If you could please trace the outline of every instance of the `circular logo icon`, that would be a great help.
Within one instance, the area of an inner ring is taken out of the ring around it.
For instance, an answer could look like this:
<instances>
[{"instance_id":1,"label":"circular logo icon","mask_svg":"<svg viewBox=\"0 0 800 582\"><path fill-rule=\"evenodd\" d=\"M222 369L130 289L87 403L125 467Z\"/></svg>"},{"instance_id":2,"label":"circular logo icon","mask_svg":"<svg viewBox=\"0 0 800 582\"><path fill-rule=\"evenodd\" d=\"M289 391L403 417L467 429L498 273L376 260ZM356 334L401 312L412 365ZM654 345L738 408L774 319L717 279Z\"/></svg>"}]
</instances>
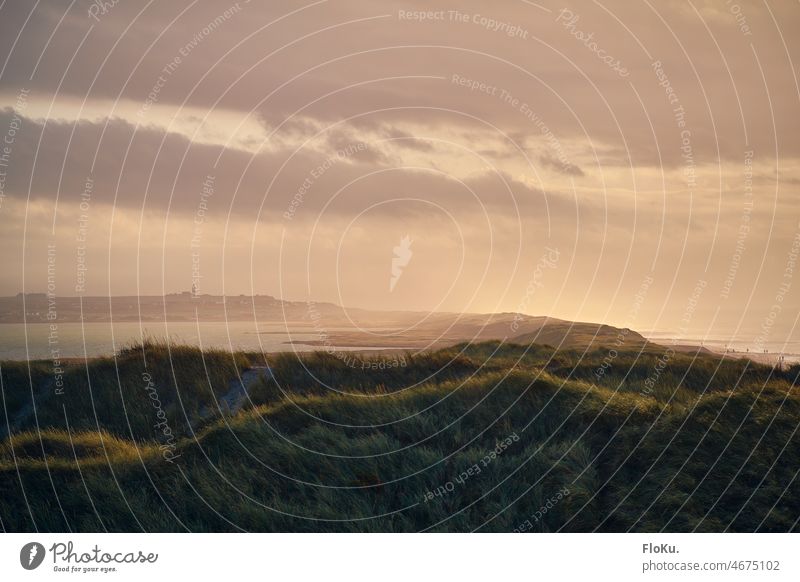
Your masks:
<instances>
[{"instance_id":1,"label":"circular logo icon","mask_svg":"<svg viewBox=\"0 0 800 582\"><path fill-rule=\"evenodd\" d=\"M20 562L23 568L27 570L33 570L40 566L45 557L45 549L43 545L37 542L30 542L23 546L20 552Z\"/></svg>"}]
</instances>

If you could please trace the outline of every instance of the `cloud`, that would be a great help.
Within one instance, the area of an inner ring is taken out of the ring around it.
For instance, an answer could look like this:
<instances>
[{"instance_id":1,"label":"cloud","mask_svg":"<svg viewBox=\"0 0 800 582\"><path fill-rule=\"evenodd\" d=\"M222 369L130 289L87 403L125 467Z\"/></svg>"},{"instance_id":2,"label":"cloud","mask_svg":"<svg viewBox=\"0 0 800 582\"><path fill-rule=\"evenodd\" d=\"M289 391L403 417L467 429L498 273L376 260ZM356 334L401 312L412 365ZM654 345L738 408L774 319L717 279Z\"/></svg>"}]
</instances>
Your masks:
<instances>
[{"instance_id":1,"label":"cloud","mask_svg":"<svg viewBox=\"0 0 800 582\"><path fill-rule=\"evenodd\" d=\"M0 77L0 136L10 129L16 97L23 88L29 96L3 181L4 264L14 265L7 292L20 288L22 247L36 258L54 228L61 248L74 244L74 221L87 178L93 179L92 208L95 227L93 263L100 291L114 284L153 291L185 287L188 242L209 175L215 187L204 221L204 255L219 284L247 293L251 276L268 292L302 296L312 275L321 300L338 300L337 276L355 305L429 308L426 295L413 290L432 284L430 297L446 296L451 279L460 283L444 307L462 308L474 289L483 308L515 309L527 283L525 265L535 265L544 244L559 245L567 272L543 297L556 315L613 321L628 312L614 293L653 267L667 288L690 289L698 277L724 278L742 218L745 151L753 150L754 219L734 296L770 298L761 264L780 270L798 211L793 189L800 180L800 121L794 64L800 56L789 34L800 22L795 4L741 5L741 17L719 3L568 3L592 43L583 41L556 19L562 4L446 2L440 8L467 16L422 22L400 17L399 11L431 10L424 1L243 3L222 19L235 3L177 1L152 5L118 2L96 20L88 16L86 3L6 1L0 8L0 53L9 57ZM386 252L406 232L415 239L415 259L391 299L384 296ZM144 274L103 271L102 263L136 264L139 247L146 247ZM482 16L528 31L524 39L483 24ZM619 59L631 74L623 78L604 63L599 51ZM311 267L283 272L281 289L274 280L279 265L303 265L310 254ZM665 314L681 310L683 298L664 293ZM349 253L346 265L336 258L339 247ZM650 324L662 311L652 308Z\"/></svg>"},{"instance_id":2,"label":"cloud","mask_svg":"<svg viewBox=\"0 0 800 582\"><path fill-rule=\"evenodd\" d=\"M578 166L567 161L563 162L553 157L552 154L545 154L538 157L541 163L547 167L551 168L560 173L570 176L583 176L585 175L582 169Z\"/></svg>"}]
</instances>

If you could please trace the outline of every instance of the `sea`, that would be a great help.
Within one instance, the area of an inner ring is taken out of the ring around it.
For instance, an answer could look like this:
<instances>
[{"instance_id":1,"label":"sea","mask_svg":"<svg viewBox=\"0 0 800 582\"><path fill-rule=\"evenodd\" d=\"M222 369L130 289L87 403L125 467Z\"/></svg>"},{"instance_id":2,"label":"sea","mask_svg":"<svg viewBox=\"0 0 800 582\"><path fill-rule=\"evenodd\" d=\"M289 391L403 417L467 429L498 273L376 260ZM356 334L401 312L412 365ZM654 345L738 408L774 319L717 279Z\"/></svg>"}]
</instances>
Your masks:
<instances>
[{"instance_id":1,"label":"sea","mask_svg":"<svg viewBox=\"0 0 800 582\"><path fill-rule=\"evenodd\" d=\"M754 357L760 361L773 363L781 356L785 364L800 362L800 340L777 338L765 341L761 345L757 345L753 337L735 337L720 335L678 337L672 332L659 332L655 331L641 333L649 340L664 345L676 344L691 345L701 345L714 352L733 356Z\"/></svg>"},{"instance_id":2,"label":"sea","mask_svg":"<svg viewBox=\"0 0 800 582\"><path fill-rule=\"evenodd\" d=\"M312 326L289 328L282 324L257 324L253 322L128 322L58 323L54 333L49 323L18 323L0 324L0 360L25 360L61 358L80 358L112 355L124 347L139 343L144 339L165 340L178 344L187 344L208 349L240 350L266 353L320 350L324 347L291 342L316 341L324 340L324 336ZM335 348L339 351L379 349L366 347L356 348ZM338 330L332 328L323 332L328 333Z\"/></svg>"},{"instance_id":3,"label":"sea","mask_svg":"<svg viewBox=\"0 0 800 582\"><path fill-rule=\"evenodd\" d=\"M25 360L61 358L80 358L112 355L123 348L140 342L144 339L167 340L175 344L186 344L208 349L236 350L267 353L322 350L320 345L309 345L301 342L324 340L327 334L352 328L315 329L312 325L300 326L277 323L269 324L240 321L225 322L126 322L58 323L54 334L48 323L20 323L0 324L0 360ZM705 346L714 352L745 356L759 354L759 360L770 361L782 355L785 363L800 362L800 340L767 341L758 352L752 341L721 336L677 338L669 332L650 332L642 334L652 341L665 345L673 343ZM336 346L337 351L361 351L386 349L381 347L344 348Z\"/></svg>"}]
</instances>

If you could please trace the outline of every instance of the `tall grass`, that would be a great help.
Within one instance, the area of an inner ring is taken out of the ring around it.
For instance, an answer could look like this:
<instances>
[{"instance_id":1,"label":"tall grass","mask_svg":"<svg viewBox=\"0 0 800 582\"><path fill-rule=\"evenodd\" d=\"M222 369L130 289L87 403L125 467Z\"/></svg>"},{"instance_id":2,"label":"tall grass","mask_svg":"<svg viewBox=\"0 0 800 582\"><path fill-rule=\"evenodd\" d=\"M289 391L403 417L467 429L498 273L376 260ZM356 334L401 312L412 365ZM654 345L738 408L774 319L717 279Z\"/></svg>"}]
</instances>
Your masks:
<instances>
[{"instance_id":1,"label":"tall grass","mask_svg":"<svg viewBox=\"0 0 800 582\"><path fill-rule=\"evenodd\" d=\"M517 346L488 342L409 357L406 366L383 370L349 365L331 354L288 355L266 358L274 373L249 387L249 405L237 415L202 415L246 366L264 364L262 356L201 351L185 347L142 345L68 371L69 389L60 400L52 395L38 407L40 424L18 432L0 448L0 518L9 531L238 531L630 531L788 531L797 528L800 504L798 421L800 402L791 373L740 361L675 354L647 389L662 354L657 351L618 352L599 376L596 370L609 359L608 349L558 351L546 346ZM164 459L162 439L152 428L153 407L141 383L144 360L156 386L167 418L178 434L174 461ZM6 392L18 383L30 392L24 372L2 365Z\"/></svg>"}]
</instances>

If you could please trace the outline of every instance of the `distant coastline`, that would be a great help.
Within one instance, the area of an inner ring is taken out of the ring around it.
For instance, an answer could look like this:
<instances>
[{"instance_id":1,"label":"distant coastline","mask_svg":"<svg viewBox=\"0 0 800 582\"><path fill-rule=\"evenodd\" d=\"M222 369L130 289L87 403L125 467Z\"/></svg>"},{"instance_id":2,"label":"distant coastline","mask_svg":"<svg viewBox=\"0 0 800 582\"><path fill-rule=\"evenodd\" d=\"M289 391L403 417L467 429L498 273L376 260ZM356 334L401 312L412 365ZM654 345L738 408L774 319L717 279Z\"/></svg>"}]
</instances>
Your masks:
<instances>
[{"instance_id":1,"label":"distant coastline","mask_svg":"<svg viewBox=\"0 0 800 582\"><path fill-rule=\"evenodd\" d=\"M583 346L614 346L628 349L668 347L683 353L707 353L735 359L747 358L766 365L790 365L800 361L800 342L772 342L765 345L766 351L756 351L745 341L717 337L701 339L676 337L669 332L637 332L604 324L576 322L517 313L474 314L379 311L346 308L330 303L281 300L269 295L223 296L183 292L164 295L120 296L53 297L45 293L32 293L0 298L0 360L49 358L53 348L47 341L57 338L56 348L61 357L92 357L112 355L120 346L152 337L206 348L272 352L332 350L361 352L440 349L463 342L494 340L512 343L538 343L563 348Z\"/></svg>"}]
</instances>

